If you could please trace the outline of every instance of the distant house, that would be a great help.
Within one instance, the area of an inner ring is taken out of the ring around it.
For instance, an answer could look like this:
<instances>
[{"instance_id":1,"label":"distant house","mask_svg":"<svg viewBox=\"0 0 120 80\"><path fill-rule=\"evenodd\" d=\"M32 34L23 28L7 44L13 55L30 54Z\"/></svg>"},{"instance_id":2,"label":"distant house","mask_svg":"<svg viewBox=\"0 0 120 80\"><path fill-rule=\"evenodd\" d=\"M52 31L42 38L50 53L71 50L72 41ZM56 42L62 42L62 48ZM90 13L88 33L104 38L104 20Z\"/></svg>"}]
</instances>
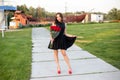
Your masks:
<instances>
[{"instance_id":1,"label":"distant house","mask_svg":"<svg viewBox=\"0 0 120 80\"><path fill-rule=\"evenodd\" d=\"M86 14L84 12L83 14L79 14L71 15L65 17L65 22L82 22L85 18Z\"/></svg>"},{"instance_id":2,"label":"distant house","mask_svg":"<svg viewBox=\"0 0 120 80\"><path fill-rule=\"evenodd\" d=\"M22 24L23 25L27 25L28 24L28 20L26 15L25 15L23 11L15 11L14 15L15 16L11 18L12 20L10 23L10 24L9 28L12 29L20 28Z\"/></svg>"},{"instance_id":3,"label":"distant house","mask_svg":"<svg viewBox=\"0 0 120 80\"><path fill-rule=\"evenodd\" d=\"M104 20L104 15L102 14L97 14L91 13L87 13L85 18L83 22L83 23L94 22L103 22Z\"/></svg>"}]
</instances>

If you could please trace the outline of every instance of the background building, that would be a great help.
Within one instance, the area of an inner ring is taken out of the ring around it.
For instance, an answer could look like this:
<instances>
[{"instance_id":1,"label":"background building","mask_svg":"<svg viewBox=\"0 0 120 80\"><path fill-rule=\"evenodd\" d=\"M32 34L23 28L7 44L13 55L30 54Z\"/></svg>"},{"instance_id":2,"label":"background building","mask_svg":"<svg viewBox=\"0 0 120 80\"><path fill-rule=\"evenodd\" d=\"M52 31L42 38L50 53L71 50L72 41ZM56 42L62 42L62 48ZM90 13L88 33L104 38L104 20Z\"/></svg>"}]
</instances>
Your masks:
<instances>
[{"instance_id":1,"label":"background building","mask_svg":"<svg viewBox=\"0 0 120 80\"><path fill-rule=\"evenodd\" d=\"M100 23L103 22L104 22L104 15L102 14L89 13L87 13L85 19L84 18L83 23L96 22Z\"/></svg>"},{"instance_id":2,"label":"background building","mask_svg":"<svg viewBox=\"0 0 120 80\"><path fill-rule=\"evenodd\" d=\"M15 16L11 18L12 20L10 23L10 24L9 28L12 29L20 28L21 27L27 25L28 21L27 17L24 13L23 11L15 11L14 15Z\"/></svg>"}]
</instances>

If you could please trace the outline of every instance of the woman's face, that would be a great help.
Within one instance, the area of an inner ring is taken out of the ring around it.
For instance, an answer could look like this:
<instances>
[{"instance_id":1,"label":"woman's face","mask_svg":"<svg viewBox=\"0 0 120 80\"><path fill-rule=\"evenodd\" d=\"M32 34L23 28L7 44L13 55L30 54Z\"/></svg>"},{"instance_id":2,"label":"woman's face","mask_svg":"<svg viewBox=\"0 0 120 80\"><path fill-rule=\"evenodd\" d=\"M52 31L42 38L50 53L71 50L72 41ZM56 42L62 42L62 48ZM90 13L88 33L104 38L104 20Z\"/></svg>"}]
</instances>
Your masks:
<instances>
[{"instance_id":1,"label":"woman's face","mask_svg":"<svg viewBox=\"0 0 120 80\"><path fill-rule=\"evenodd\" d=\"M62 20L62 19L58 13L56 16L56 17L59 22L63 21Z\"/></svg>"}]
</instances>

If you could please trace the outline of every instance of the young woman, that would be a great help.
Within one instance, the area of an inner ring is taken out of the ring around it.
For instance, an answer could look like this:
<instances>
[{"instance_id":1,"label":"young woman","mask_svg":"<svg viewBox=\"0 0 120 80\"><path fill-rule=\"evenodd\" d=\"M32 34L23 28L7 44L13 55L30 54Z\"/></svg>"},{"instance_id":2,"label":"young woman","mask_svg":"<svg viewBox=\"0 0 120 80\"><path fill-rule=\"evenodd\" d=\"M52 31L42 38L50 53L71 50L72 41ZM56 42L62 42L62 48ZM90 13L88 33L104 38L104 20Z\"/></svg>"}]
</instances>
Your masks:
<instances>
[{"instance_id":1,"label":"young woman","mask_svg":"<svg viewBox=\"0 0 120 80\"><path fill-rule=\"evenodd\" d=\"M49 49L53 49L54 51L54 56L57 66L57 73L60 74L61 72L61 70L59 62L58 54L58 50L59 48L61 52L68 67L68 73L71 74L72 74L72 69L70 64L69 59L66 53L67 47L68 49L71 45L72 47L72 45L76 39L76 36L75 36L68 34L67 35L65 23L63 21L63 15L61 13L57 13L55 16L55 20L53 24L50 26L57 26L61 28L59 35L54 39L53 39L51 35L50 42L51 44L51 41L53 45L54 46L50 47L50 43L48 47Z\"/></svg>"}]
</instances>

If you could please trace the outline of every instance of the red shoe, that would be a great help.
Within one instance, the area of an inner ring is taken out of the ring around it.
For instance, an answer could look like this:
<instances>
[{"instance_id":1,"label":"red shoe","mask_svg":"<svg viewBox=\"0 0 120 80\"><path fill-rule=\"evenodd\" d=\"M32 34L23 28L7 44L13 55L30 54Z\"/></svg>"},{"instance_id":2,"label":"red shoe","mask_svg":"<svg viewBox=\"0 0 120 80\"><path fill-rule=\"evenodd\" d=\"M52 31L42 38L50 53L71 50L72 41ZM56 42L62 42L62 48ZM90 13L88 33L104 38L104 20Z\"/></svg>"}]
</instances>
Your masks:
<instances>
[{"instance_id":1,"label":"red shoe","mask_svg":"<svg viewBox=\"0 0 120 80\"><path fill-rule=\"evenodd\" d=\"M72 70L69 70L68 73L71 74L72 74Z\"/></svg>"},{"instance_id":2,"label":"red shoe","mask_svg":"<svg viewBox=\"0 0 120 80\"><path fill-rule=\"evenodd\" d=\"M56 72L59 74L61 74L61 71L59 70Z\"/></svg>"}]
</instances>

